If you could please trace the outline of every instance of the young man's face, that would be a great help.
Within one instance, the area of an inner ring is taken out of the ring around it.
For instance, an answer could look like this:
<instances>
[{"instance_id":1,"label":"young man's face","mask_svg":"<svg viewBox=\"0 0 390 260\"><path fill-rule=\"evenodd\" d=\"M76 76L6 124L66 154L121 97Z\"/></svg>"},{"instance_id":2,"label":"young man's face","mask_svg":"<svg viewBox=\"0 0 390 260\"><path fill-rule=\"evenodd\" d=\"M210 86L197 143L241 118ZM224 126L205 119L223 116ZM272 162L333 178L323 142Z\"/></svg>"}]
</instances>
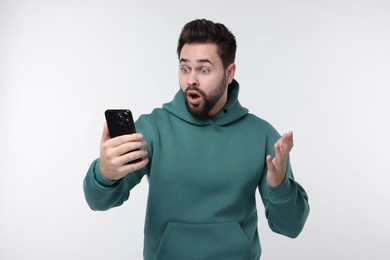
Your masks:
<instances>
[{"instance_id":1,"label":"young man's face","mask_svg":"<svg viewBox=\"0 0 390 260\"><path fill-rule=\"evenodd\" d=\"M181 50L179 62L179 82L185 98L188 111L195 117L199 119L206 119L214 116L225 106L227 99L227 85L230 84L233 79L235 68L234 64L229 65L228 69L225 71L222 61L219 57L217 51L217 46L214 44L185 44Z\"/></svg>"}]
</instances>

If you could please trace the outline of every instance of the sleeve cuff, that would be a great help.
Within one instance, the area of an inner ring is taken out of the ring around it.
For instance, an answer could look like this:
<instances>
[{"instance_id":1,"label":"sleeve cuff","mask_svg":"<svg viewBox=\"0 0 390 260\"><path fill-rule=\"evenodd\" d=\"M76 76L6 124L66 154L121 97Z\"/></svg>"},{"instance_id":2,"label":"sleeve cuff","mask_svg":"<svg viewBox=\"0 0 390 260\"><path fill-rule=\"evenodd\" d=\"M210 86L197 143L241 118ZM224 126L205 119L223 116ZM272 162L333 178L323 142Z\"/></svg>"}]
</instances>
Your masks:
<instances>
[{"instance_id":1,"label":"sleeve cuff","mask_svg":"<svg viewBox=\"0 0 390 260\"><path fill-rule=\"evenodd\" d=\"M271 200L276 201L278 201L286 199L292 194L293 189L293 185L291 185L291 181L289 177L287 175L286 178L284 180L279 186L275 187L269 187L270 191L270 196Z\"/></svg>"},{"instance_id":2,"label":"sleeve cuff","mask_svg":"<svg viewBox=\"0 0 390 260\"><path fill-rule=\"evenodd\" d=\"M108 179L103 176L101 171L100 168L100 161L98 158L95 162L94 169L94 177L97 182L101 185L105 187L110 187L114 185L114 184L118 182L118 180L114 181Z\"/></svg>"}]
</instances>

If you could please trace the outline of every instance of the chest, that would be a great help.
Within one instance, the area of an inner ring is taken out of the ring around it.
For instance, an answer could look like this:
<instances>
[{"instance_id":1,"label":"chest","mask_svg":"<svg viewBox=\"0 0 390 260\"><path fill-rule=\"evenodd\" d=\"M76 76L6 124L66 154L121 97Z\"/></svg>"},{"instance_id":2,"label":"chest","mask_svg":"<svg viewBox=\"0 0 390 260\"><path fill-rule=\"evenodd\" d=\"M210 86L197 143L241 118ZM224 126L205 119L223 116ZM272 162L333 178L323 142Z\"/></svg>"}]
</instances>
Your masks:
<instances>
[{"instance_id":1,"label":"chest","mask_svg":"<svg viewBox=\"0 0 390 260\"><path fill-rule=\"evenodd\" d=\"M197 191L207 192L208 191L228 190L239 193L254 192L264 171L265 161L265 139L254 129L237 125L229 126L196 126L183 128L177 127L173 127L160 132L158 138L154 143L154 148L152 165L150 175L150 184L156 183L165 187L170 187L174 190L183 187Z\"/></svg>"}]
</instances>

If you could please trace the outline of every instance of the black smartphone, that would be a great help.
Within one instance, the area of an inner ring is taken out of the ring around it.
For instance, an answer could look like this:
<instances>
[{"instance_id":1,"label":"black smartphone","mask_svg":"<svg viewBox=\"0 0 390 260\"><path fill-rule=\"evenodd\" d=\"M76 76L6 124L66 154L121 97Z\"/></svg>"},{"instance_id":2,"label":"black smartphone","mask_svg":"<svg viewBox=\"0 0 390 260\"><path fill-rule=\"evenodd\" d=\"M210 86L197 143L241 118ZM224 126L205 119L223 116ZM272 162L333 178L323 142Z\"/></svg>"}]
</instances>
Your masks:
<instances>
[{"instance_id":1,"label":"black smartphone","mask_svg":"<svg viewBox=\"0 0 390 260\"><path fill-rule=\"evenodd\" d=\"M110 137L111 138L113 138L122 135L128 134L132 134L136 132L136 130L132 114L130 110L128 109L107 109L105 112L105 116L107 124ZM140 158L129 162L129 164L131 163L135 163L143 160Z\"/></svg>"}]
</instances>

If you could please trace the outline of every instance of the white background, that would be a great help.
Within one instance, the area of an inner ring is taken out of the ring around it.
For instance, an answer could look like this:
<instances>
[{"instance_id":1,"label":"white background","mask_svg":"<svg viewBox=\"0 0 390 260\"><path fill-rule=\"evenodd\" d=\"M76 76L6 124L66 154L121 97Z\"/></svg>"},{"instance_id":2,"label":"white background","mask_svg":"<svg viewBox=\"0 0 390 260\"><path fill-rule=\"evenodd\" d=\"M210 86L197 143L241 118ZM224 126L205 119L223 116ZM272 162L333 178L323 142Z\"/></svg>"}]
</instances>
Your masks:
<instances>
[{"instance_id":1,"label":"white background","mask_svg":"<svg viewBox=\"0 0 390 260\"><path fill-rule=\"evenodd\" d=\"M136 118L171 100L178 89L176 47L178 36L183 25L194 18L206 18L226 24L236 36L238 44L236 78L241 84L240 102L253 113L269 121L281 132L294 130L295 144L291 157L296 180L304 186L309 196L311 212L304 230L297 239L289 239L271 232L265 222L262 203L258 203L259 217L259 231L263 248L262 259L390 259L390 197L389 142L390 54L390 2L386 0L268 1L176 1L98 1L94 0L54 1L0 0L0 259L142 259L143 227L148 184L146 178L132 192L130 199L121 207L104 212L91 212L84 200L82 182L89 165L99 154L99 143L104 120L103 113L106 108L128 107L132 109Z\"/></svg>"}]
</instances>

